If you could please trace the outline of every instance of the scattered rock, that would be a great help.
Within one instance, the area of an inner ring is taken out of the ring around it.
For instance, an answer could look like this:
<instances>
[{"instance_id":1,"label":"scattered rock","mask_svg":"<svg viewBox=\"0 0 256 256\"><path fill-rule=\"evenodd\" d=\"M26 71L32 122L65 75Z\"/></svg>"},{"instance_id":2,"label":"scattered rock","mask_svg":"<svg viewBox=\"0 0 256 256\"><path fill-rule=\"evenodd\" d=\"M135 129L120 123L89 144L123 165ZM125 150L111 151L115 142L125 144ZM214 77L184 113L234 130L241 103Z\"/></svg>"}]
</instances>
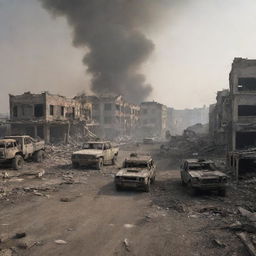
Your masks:
<instances>
[{"instance_id":1,"label":"scattered rock","mask_svg":"<svg viewBox=\"0 0 256 256\"><path fill-rule=\"evenodd\" d=\"M26 237L26 233L24 232L20 232L22 233L16 233L14 237L12 238L15 239L20 239Z\"/></svg>"},{"instance_id":2,"label":"scattered rock","mask_svg":"<svg viewBox=\"0 0 256 256\"><path fill-rule=\"evenodd\" d=\"M12 256L13 254L12 255L12 250L10 249L2 249L4 250L0 250L0 256Z\"/></svg>"},{"instance_id":3,"label":"scattered rock","mask_svg":"<svg viewBox=\"0 0 256 256\"><path fill-rule=\"evenodd\" d=\"M237 235L243 243L245 246L247 250L250 254L252 256L256 256L256 250L253 244L250 240L245 232L240 232L242 233L237 233Z\"/></svg>"},{"instance_id":4,"label":"scattered rock","mask_svg":"<svg viewBox=\"0 0 256 256\"><path fill-rule=\"evenodd\" d=\"M131 224L124 224L124 227L127 228L132 228L136 226L132 224Z\"/></svg>"},{"instance_id":5,"label":"scattered rock","mask_svg":"<svg viewBox=\"0 0 256 256\"><path fill-rule=\"evenodd\" d=\"M63 202L71 202L75 200L74 198L64 197L65 198L61 198L60 201Z\"/></svg>"},{"instance_id":6,"label":"scattered rock","mask_svg":"<svg viewBox=\"0 0 256 256\"><path fill-rule=\"evenodd\" d=\"M67 244L67 242L63 240L55 240L54 242L57 244L61 245L66 244Z\"/></svg>"},{"instance_id":7,"label":"scattered rock","mask_svg":"<svg viewBox=\"0 0 256 256\"><path fill-rule=\"evenodd\" d=\"M129 242L127 238L125 238L123 242L124 246L127 251L130 251L129 244Z\"/></svg>"},{"instance_id":8,"label":"scattered rock","mask_svg":"<svg viewBox=\"0 0 256 256\"><path fill-rule=\"evenodd\" d=\"M214 239L213 242L213 244L219 247L224 248L227 246L219 240L218 239Z\"/></svg>"}]
</instances>

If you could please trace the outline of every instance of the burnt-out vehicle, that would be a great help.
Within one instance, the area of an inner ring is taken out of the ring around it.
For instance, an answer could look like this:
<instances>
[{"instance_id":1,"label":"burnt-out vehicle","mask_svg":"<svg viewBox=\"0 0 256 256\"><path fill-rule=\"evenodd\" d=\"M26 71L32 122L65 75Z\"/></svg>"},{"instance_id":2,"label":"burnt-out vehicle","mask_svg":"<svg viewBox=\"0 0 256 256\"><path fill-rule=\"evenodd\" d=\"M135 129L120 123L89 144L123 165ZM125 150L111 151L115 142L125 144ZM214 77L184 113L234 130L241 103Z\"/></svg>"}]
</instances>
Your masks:
<instances>
[{"instance_id":1,"label":"burnt-out vehicle","mask_svg":"<svg viewBox=\"0 0 256 256\"><path fill-rule=\"evenodd\" d=\"M42 140L37 140L31 137L26 135L21 135L23 136L10 136L3 138L5 139L0 139L0 164L2 164L11 163L13 168L17 170L22 168L23 166L24 160L31 158L37 162L42 162L42 161L45 157L45 142Z\"/></svg>"},{"instance_id":2,"label":"burnt-out vehicle","mask_svg":"<svg viewBox=\"0 0 256 256\"><path fill-rule=\"evenodd\" d=\"M108 141L90 141L92 142L88 142L84 143L82 150L77 151L73 153L71 158L73 167L77 168L81 166L95 166L98 170L102 169L104 164L111 163L114 165L116 164L117 158L119 152L119 148L116 146L112 145L112 143Z\"/></svg>"},{"instance_id":3,"label":"burnt-out vehicle","mask_svg":"<svg viewBox=\"0 0 256 256\"><path fill-rule=\"evenodd\" d=\"M222 172L217 170L215 165L213 161L209 160L197 159L187 159L182 162L181 167L181 179L182 185L186 186L190 189L192 193L202 190L213 190L218 191L220 196L225 196L228 179L228 176Z\"/></svg>"},{"instance_id":4,"label":"burnt-out vehicle","mask_svg":"<svg viewBox=\"0 0 256 256\"><path fill-rule=\"evenodd\" d=\"M141 189L146 192L149 192L151 184L155 181L156 173L156 167L153 160L151 156L134 153L132 153L129 158L127 158L124 160L122 168L119 171L115 176L115 186L117 190L119 190L125 188L134 188Z\"/></svg>"}]
</instances>

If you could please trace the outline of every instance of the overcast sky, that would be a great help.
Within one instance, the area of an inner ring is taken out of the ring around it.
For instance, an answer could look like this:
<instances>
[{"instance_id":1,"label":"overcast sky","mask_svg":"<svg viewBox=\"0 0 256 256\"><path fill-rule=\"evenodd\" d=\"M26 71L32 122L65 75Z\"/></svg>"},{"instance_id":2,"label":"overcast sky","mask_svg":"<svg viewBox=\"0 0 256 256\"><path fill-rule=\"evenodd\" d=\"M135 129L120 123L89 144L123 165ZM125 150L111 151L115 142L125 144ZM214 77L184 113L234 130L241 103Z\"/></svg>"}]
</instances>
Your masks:
<instances>
[{"instance_id":1,"label":"overcast sky","mask_svg":"<svg viewBox=\"0 0 256 256\"><path fill-rule=\"evenodd\" d=\"M228 76L233 58L237 56L251 58L256 58L256 0L187 0L187 4L176 7L157 29L147 32L147 36L155 42L155 52L144 66L143 71L149 81L153 86L154 90L150 98L175 108L187 108L198 107L211 104L215 101L217 91L228 87ZM52 18L41 6L37 0L0 0L0 112L8 112L8 94L18 94L28 91L39 93L46 90L68 96L73 96L78 92L83 90L88 91L89 87L90 76L85 72L86 68L81 64L85 49L77 49L72 46L72 36L71 31L64 18Z\"/></svg>"}]
</instances>

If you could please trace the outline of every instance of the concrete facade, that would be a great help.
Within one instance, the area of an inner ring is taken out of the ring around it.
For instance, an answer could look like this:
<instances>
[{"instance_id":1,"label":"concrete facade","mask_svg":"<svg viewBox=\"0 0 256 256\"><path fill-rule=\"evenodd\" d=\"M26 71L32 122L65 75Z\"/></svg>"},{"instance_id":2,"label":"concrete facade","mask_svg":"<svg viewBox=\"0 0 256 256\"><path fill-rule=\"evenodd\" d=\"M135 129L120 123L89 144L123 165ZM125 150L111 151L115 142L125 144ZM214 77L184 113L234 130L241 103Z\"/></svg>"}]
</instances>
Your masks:
<instances>
[{"instance_id":1,"label":"concrete facade","mask_svg":"<svg viewBox=\"0 0 256 256\"><path fill-rule=\"evenodd\" d=\"M172 135L182 135L184 130L189 127L191 126L199 123L204 124L208 123L209 108L205 106L201 108L188 109L184 109L180 110L172 108L168 108L168 128L170 131Z\"/></svg>"},{"instance_id":2,"label":"concrete facade","mask_svg":"<svg viewBox=\"0 0 256 256\"><path fill-rule=\"evenodd\" d=\"M143 137L155 137L164 138L165 134L168 129L168 115L167 106L164 105L154 101L150 102L145 102L141 103L140 120L140 135Z\"/></svg>"},{"instance_id":3,"label":"concrete facade","mask_svg":"<svg viewBox=\"0 0 256 256\"><path fill-rule=\"evenodd\" d=\"M235 58L233 62L232 67L229 78L230 86L231 110L232 115L231 120L231 130L229 140L229 149L231 150L244 149L256 146L256 60L239 58Z\"/></svg>"},{"instance_id":4,"label":"concrete facade","mask_svg":"<svg viewBox=\"0 0 256 256\"><path fill-rule=\"evenodd\" d=\"M47 92L39 94L31 94L29 91L21 95L9 95L10 111L10 115L11 133L14 135L19 135L26 134L35 137L39 137L45 140L47 143L56 141L61 142L67 142L73 125L80 124L78 125L89 123L91 119L91 104L83 102L79 99L69 99L63 96L57 95L53 95Z\"/></svg>"},{"instance_id":5,"label":"concrete facade","mask_svg":"<svg viewBox=\"0 0 256 256\"><path fill-rule=\"evenodd\" d=\"M217 93L216 102L217 100L216 104L214 104L210 105L209 116L209 133L215 145L224 146L228 145L228 132L231 128L230 120L231 118L231 104L230 93L228 89L224 89L226 90L218 91Z\"/></svg>"},{"instance_id":6,"label":"concrete facade","mask_svg":"<svg viewBox=\"0 0 256 256\"><path fill-rule=\"evenodd\" d=\"M102 96L87 96L87 101L92 104L92 118L98 128L96 134L104 138L113 139L124 136L133 136L138 126L140 107L137 105L127 103L122 95L104 95Z\"/></svg>"}]
</instances>

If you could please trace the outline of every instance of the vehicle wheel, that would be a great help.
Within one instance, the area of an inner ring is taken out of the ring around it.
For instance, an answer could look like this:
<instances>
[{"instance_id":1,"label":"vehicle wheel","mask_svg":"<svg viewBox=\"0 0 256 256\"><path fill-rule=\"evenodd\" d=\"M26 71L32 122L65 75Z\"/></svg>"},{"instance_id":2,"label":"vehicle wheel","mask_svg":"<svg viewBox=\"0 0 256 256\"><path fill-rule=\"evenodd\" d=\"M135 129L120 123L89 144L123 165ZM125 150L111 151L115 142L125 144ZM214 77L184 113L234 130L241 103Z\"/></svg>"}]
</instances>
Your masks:
<instances>
[{"instance_id":1,"label":"vehicle wheel","mask_svg":"<svg viewBox=\"0 0 256 256\"><path fill-rule=\"evenodd\" d=\"M112 165L116 165L117 159L117 155L114 155L113 159L112 160Z\"/></svg>"},{"instance_id":2,"label":"vehicle wheel","mask_svg":"<svg viewBox=\"0 0 256 256\"><path fill-rule=\"evenodd\" d=\"M149 192L150 190L150 180L147 181L149 182L145 185L144 192Z\"/></svg>"},{"instance_id":3,"label":"vehicle wheel","mask_svg":"<svg viewBox=\"0 0 256 256\"><path fill-rule=\"evenodd\" d=\"M79 168L79 163L75 162L72 162L72 167L76 169Z\"/></svg>"},{"instance_id":4,"label":"vehicle wheel","mask_svg":"<svg viewBox=\"0 0 256 256\"><path fill-rule=\"evenodd\" d=\"M12 161L12 165L13 169L17 170L22 169L24 162L24 160L22 156L20 155L16 155L14 159Z\"/></svg>"},{"instance_id":5,"label":"vehicle wheel","mask_svg":"<svg viewBox=\"0 0 256 256\"><path fill-rule=\"evenodd\" d=\"M38 150L40 151L35 152L34 159L36 162L42 162L45 158L45 152L42 150Z\"/></svg>"},{"instance_id":6,"label":"vehicle wheel","mask_svg":"<svg viewBox=\"0 0 256 256\"><path fill-rule=\"evenodd\" d=\"M97 164L96 168L99 170L101 170L103 167L103 160L104 159L100 158L97 163Z\"/></svg>"},{"instance_id":7,"label":"vehicle wheel","mask_svg":"<svg viewBox=\"0 0 256 256\"><path fill-rule=\"evenodd\" d=\"M226 189L220 189L218 192L219 196L225 197L226 195Z\"/></svg>"},{"instance_id":8,"label":"vehicle wheel","mask_svg":"<svg viewBox=\"0 0 256 256\"><path fill-rule=\"evenodd\" d=\"M121 191L122 189L122 187L121 186L116 184L115 187L117 191Z\"/></svg>"}]
</instances>

